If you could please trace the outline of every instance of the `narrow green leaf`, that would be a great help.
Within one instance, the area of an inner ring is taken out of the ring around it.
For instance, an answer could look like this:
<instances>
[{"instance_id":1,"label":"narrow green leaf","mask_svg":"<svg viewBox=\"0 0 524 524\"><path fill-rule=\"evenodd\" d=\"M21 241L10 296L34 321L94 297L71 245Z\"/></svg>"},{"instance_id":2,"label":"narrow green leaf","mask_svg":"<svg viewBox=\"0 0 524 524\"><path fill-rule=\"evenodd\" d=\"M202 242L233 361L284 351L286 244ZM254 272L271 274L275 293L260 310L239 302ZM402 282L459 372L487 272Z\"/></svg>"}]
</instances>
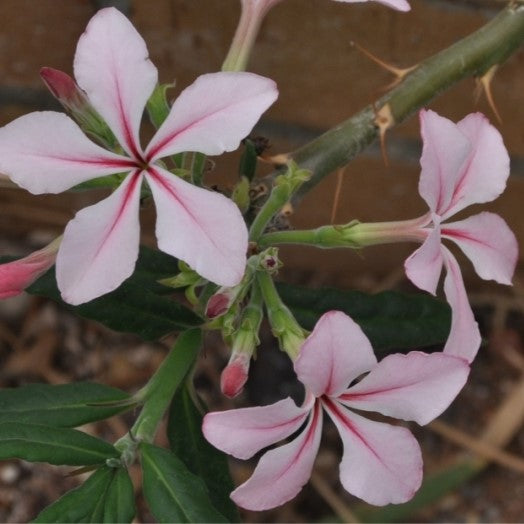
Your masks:
<instances>
[{"instance_id":1,"label":"narrow green leaf","mask_svg":"<svg viewBox=\"0 0 524 524\"><path fill-rule=\"evenodd\" d=\"M236 506L229 497L234 487L229 471L226 455L210 445L204 437L201 431L203 414L206 410L201 400L197 397L194 402L187 382L183 387L178 390L170 406L167 433L171 449L176 456L181 459L190 471L201 478L207 486L211 499L216 508L232 522L239 522L240 518Z\"/></svg>"},{"instance_id":2,"label":"narrow green leaf","mask_svg":"<svg viewBox=\"0 0 524 524\"><path fill-rule=\"evenodd\" d=\"M202 480L189 471L183 463L172 453L167 450L142 442L140 446L143 475L143 488L145 497L154 516L160 522L228 522L225 518L213 505L206 487Z\"/></svg>"},{"instance_id":3,"label":"narrow green leaf","mask_svg":"<svg viewBox=\"0 0 524 524\"><path fill-rule=\"evenodd\" d=\"M432 345L443 344L449 335L451 316L448 304L428 295L412 295L404 293L388 291L372 295L357 291L343 291L335 289L313 289L279 283L277 288L282 299L292 311L301 325L310 331L323 313L332 310L342 311L350 316L360 325L376 351L420 349Z\"/></svg>"},{"instance_id":4,"label":"narrow green leaf","mask_svg":"<svg viewBox=\"0 0 524 524\"><path fill-rule=\"evenodd\" d=\"M130 398L128 394L120 390L100 384L90 383L74 383L61 385L33 384L17 388L4 389L0 390L0 423L7 421L26 422L63 427L75 427L96 420L102 420L129 408L125 405L93 405L93 404L113 401L117 402Z\"/></svg>"},{"instance_id":5,"label":"narrow green leaf","mask_svg":"<svg viewBox=\"0 0 524 524\"><path fill-rule=\"evenodd\" d=\"M255 175L257 163L257 151L254 143L252 139L246 138L243 142L244 146L244 150L241 157L239 167L239 176L245 176L250 182L253 181Z\"/></svg>"},{"instance_id":6,"label":"narrow green leaf","mask_svg":"<svg viewBox=\"0 0 524 524\"><path fill-rule=\"evenodd\" d=\"M23 422L5 422L0 425L0 460L14 458L18 458L33 462L46 462L57 465L74 465L78 466L99 464L104 463L105 459L118 457L118 451L110 444L97 438L76 430L65 428L60 428Z\"/></svg>"},{"instance_id":7,"label":"narrow green leaf","mask_svg":"<svg viewBox=\"0 0 524 524\"><path fill-rule=\"evenodd\" d=\"M134 274L114 291L90 302L77 306L72 306L62 301L55 279L54 269L50 270L27 289L29 293L50 298L80 316L97 321L116 331L135 333L146 340L155 340L169 333L200 325L203 320L182 304L165 295L172 294L172 290L157 283L158 280L171 276L178 272L177 262L174 258L159 251L141 247L140 254Z\"/></svg>"},{"instance_id":8,"label":"narrow green leaf","mask_svg":"<svg viewBox=\"0 0 524 524\"><path fill-rule=\"evenodd\" d=\"M77 488L70 491L40 513L33 522L40 523L78 523L82 522L91 523L103 522L112 523L117 523L131 522L135 515L135 506L133 486L127 471L123 468L112 468L103 466L90 476L86 482Z\"/></svg>"}]
</instances>

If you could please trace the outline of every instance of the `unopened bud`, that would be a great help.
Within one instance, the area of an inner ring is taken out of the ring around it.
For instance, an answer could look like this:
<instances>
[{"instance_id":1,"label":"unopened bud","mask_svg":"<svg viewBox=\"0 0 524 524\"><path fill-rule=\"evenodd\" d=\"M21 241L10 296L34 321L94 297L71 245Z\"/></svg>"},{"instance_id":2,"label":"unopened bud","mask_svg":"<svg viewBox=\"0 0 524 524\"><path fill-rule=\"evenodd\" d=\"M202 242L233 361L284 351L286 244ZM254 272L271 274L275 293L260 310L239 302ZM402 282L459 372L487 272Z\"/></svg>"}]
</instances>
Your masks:
<instances>
[{"instance_id":1,"label":"unopened bud","mask_svg":"<svg viewBox=\"0 0 524 524\"><path fill-rule=\"evenodd\" d=\"M208 318L212 319L222 315L227 312L233 301L234 297L233 288L229 288L222 291L215 293L209 300L207 304L205 313Z\"/></svg>"},{"instance_id":2,"label":"unopened bud","mask_svg":"<svg viewBox=\"0 0 524 524\"><path fill-rule=\"evenodd\" d=\"M34 252L23 258L0 265L0 299L12 297L20 294L38 278L46 272L55 262L58 250L62 237L59 237L42 249Z\"/></svg>"},{"instance_id":3,"label":"unopened bud","mask_svg":"<svg viewBox=\"0 0 524 524\"><path fill-rule=\"evenodd\" d=\"M53 68L43 67L40 71L40 75L42 79L55 98L69 111L73 113L85 111L90 105L84 92L79 88L74 79L64 72Z\"/></svg>"},{"instance_id":4,"label":"unopened bud","mask_svg":"<svg viewBox=\"0 0 524 524\"><path fill-rule=\"evenodd\" d=\"M233 398L241 393L248 378L250 360L250 356L242 353L233 353L229 362L222 372L220 384L222 393L229 398Z\"/></svg>"}]
</instances>

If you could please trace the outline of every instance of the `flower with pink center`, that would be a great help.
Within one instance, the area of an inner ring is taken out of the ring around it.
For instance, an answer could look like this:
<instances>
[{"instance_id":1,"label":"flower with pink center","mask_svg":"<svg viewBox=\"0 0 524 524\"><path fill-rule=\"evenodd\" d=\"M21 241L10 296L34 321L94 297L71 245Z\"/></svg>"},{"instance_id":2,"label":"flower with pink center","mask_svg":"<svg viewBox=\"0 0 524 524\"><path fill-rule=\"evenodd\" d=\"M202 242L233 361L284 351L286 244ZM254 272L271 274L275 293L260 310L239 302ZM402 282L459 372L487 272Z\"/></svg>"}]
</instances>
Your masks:
<instances>
[{"instance_id":1,"label":"flower with pink center","mask_svg":"<svg viewBox=\"0 0 524 524\"><path fill-rule=\"evenodd\" d=\"M9 262L0 265L0 299L16 296L20 294L38 278L46 272L54 264L59 246L61 241L61 236L43 248L32 253L25 257Z\"/></svg>"},{"instance_id":2,"label":"flower with pink center","mask_svg":"<svg viewBox=\"0 0 524 524\"><path fill-rule=\"evenodd\" d=\"M422 479L422 461L420 448L409 429L367 419L350 410L376 411L384 415L426 424L442 413L454 399L465 383L469 372L469 365L463 359L442 353L427 354L420 352L390 355L377 363L370 343L357 324L342 312L332 311L323 315L303 345L295 364L295 372L306 389L306 399L300 408L289 398L268 406L209 413L204 417L203 432L208 441L218 448L238 458L247 459L262 449L289 437L302 428L292 441L264 453L251 477L230 495L239 506L253 510L264 510L283 504L297 495L310 476L321 438L323 411L329 415L340 433L344 448L340 471L341 482L347 491L372 504L402 503L410 499L419 487ZM363 379L356 381L363 373L368 373Z\"/></svg>"},{"instance_id":3,"label":"flower with pink center","mask_svg":"<svg viewBox=\"0 0 524 524\"><path fill-rule=\"evenodd\" d=\"M76 81L91 105L108 124L123 150L122 154L106 150L90 141L69 117L57 112L36 112L17 119L0 130L0 169L19 185L36 194L61 192L88 180L117 173L126 174L123 182L108 198L77 213L67 226L56 262L57 281L64 300L72 304L83 303L113 290L132 274L138 254L139 236L139 207L141 187L145 179L150 189L157 209L156 237L161 250L184 261L202 276L220 285L233 286L242 279L246 262L247 232L242 216L234 203L218 193L194 186L169 172L160 160L180 152L197 151L211 156L234 150L277 96L276 84L269 79L247 73L219 73L203 75L181 93L164 122L145 149L139 145L139 128L144 108L157 82L157 70L149 59L146 44L130 22L115 8L102 9L92 18L78 43L74 63Z\"/></svg>"},{"instance_id":4,"label":"flower with pink center","mask_svg":"<svg viewBox=\"0 0 524 524\"><path fill-rule=\"evenodd\" d=\"M455 258L440 240L448 239L454 242L471 261L478 275L484 279L492 279L502 284L510 284L518 257L518 246L515 236L501 217L493 213L483 212L460 221L443 223L447 219L471 204L492 201L504 191L509 173L509 157L499 133L481 113L471 114L456 124L432 111L421 111L420 116L423 147L419 192L430 208L430 212L416 228L424 240L423 245L406 260L405 268L408 278L419 288L435 294L442 268L446 268L444 291L452 310L452 326L444 351L472 362L480 345L480 334L468 301L459 265Z\"/></svg>"}]
</instances>

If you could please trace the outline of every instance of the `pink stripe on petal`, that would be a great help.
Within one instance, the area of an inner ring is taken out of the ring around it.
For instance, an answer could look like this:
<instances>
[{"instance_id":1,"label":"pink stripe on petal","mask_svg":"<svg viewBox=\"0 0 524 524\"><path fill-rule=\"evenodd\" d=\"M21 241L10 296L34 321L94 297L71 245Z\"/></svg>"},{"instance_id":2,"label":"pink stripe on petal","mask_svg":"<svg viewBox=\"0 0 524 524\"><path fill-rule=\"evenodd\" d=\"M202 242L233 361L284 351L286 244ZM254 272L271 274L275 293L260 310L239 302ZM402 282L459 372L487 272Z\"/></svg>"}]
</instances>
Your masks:
<instances>
[{"instance_id":1,"label":"pink stripe on petal","mask_svg":"<svg viewBox=\"0 0 524 524\"><path fill-rule=\"evenodd\" d=\"M515 236L506 223L499 215L487 212L483 212L461 221L443 224L442 229L442 236L455 242L471 261L480 277L487 280L493 279L499 283L510 285L512 280L518 258L518 243Z\"/></svg>"},{"instance_id":2,"label":"pink stripe on petal","mask_svg":"<svg viewBox=\"0 0 524 524\"><path fill-rule=\"evenodd\" d=\"M80 87L86 92L90 102L105 120L126 152L135 158L141 157L141 149L139 143L139 128L145 105L157 82L157 70L150 60L145 42L128 19L115 8L107 8L99 11L93 16L78 43L74 61L75 76Z\"/></svg>"},{"instance_id":3,"label":"pink stripe on petal","mask_svg":"<svg viewBox=\"0 0 524 524\"><path fill-rule=\"evenodd\" d=\"M95 178L128 170L134 165L129 158L114 154L93 143L85 136L76 123L64 114L49 111L31 113L17 119L0 129L0 170L6 174L17 184L35 194L62 192L82 182Z\"/></svg>"},{"instance_id":4,"label":"pink stripe on petal","mask_svg":"<svg viewBox=\"0 0 524 524\"><path fill-rule=\"evenodd\" d=\"M406 428L394 426L369 420L347 410L335 402L326 400L323 405L339 431L344 447L343 457L340 466L340 477L342 484L347 491L371 504L382 506L388 504L398 504L410 500L420 486L422 479L422 462L421 451L415 438Z\"/></svg>"},{"instance_id":5,"label":"pink stripe on petal","mask_svg":"<svg viewBox=\"0 0 524 524\"><path fill-rule=\"evenodd\" d=\"M377 361L369 341L358 325L347 315L338 311L331 311L324 314L317 323L313 331L303 344L294 366L299 380L317 397L326 394L332 396L336 396L346 389L352 380L375 366Z\"/></svg>"},{"instance_id":6,"label":"pink stripe on petal","mask_svg":"<svg viewBox=\"0 0 524 524\"><path fill-rule=\"evenodd\" d=\"M462 358L471 363L477 354L481 341L481 337L477 323L474 318L468 299L464 285L459 265L454 257L447 248L443 247L443 253L447 272L444 282L444 289L447 300L451 307L452 313L452 320L450 334L443 351L447 354Z\"/></svg>"},{"instance_id":7,"label":"pink stripe on petal","mask_svg":"<svg viewBox=\"0 0 524 524\"><path fill-rule=\"evenodd\" d=\"M469 367L465 360L441 353L426 354L421 352L411 352L407 355L397 354L389 355L379 362L366 377L337 398L347 407L369 411L376 411L385 415L406 420L413 420L420 424L426 424L441 414L451 403L465 384L469 373Z\"/></svg>"},{"instance_id":8,"label":"pink stripe on petal","mask_svg":"<svg viewBox=\"0 0 524 524\"><path fill-rule=\"evenodd\" d=\"M133 273L138 254L140 228L138 219L141 175L136 172L126 178L119 188L107 198L96 204L79 211L66 227L56 263L57 282L63 298L66 302L75 305L90 301L115 289Z\"/></svg>"},{"instance_id":9,"label":"pink stripe on petal","mask_svg":"<svg viewBox=\"0 0 524 524\"><path fill-rule=\"evenodd\" d=\"M440 215L447 210L453 197L456 186L460 179L462 167L471 153L471 145L468 139L458 128L456 124L432 111L422 110L420 114L421 133L423 140L423 152L420 160L421 166L421 173L419 183L419 192L429 206L431 211Z\"/></svg>"},{"instance_id":10,"label":"pink stripe on petal","mask_svg":"<svg viewBox=\"0 0 524 524\"><path fill-rule=\"evenodd\" d=\"M510 159L500 134L496 128L490 124L487 118L479 112L467 116L457 124L457 128L469 139L472 147L471 153L461 172L455 188L452 200L448 208L442 213L443 219L449 217L472 204L489 202L495 199L504 191L510 171Z\"/></svg>"},{"instance_id":11,"label":"pink stripe on petal","mask_svg":"<svg viewBox=\"0 0 524 524\"><path fill-rule=\"evenodd\" d=\"M183 151L197 151L210 155L216 155L238 148L240 141L248 135L260 117L276 99L278 95L275 83L271 80L251 73L239 72L223 72L202 75L181 93L174 103L166 120L152 139L146 151L146 157L150 161Z\"/></svg>"},{"instance_id":12,"label":"pink stripe on petal","mask_svg":"<svg viewBox=\"0 0 524 524\"><path fill-rule=\"evenodd\" d=\"M163 169L156 167L150 169L146 176L152 191L157 211L156 233L159 249L184 261L203 277L221 286L233 286L239 283L245 272L247 244L247 228L238 207L229 199L218 193L194 186Z\"/></svg>"},{"instance_id":13,"label":"pink stripe on petal","mask_svg":"<svg viewBox=\"0 0 524 524\"><path fill-rule=\"evenodd\" d=\"M404 264L406 275L413 284L419 288L435 295L441 272L443 261L441 251L440 226L436 225L430 233L420 248L410 255Z\"/></svg>"},{"instance_id":14,"label":"pink stripe on petal","mask_svg":"<svg viewBox=\"0 0 524 524\"><path fill-rule=\"evenodd\" d=\"M289 436L297 430L304 422L313 405L314 399L302 407L298 407L291 398L287 398L273 404L265 406L237 409L220 412L214 412L206 414L203 421L202 431L205 437L212 445L225 452L241 459L248 459L260 450Z\"/></svg>"},{"instance_id":15,"label":"pink stripe on petal","mask_svg":"<svg viewBox=\"0 0 524 524\"><path fill-rule=\"evenodd\" d=\"M287 444L265 453L259 462L252 476L235 490L231 495L232 500L238 505L246 509L257 511L261 511L279 506L295 497L309 480L314 463L319 447L322 429L322 416L320 403L316 402L308 424L300 434L292 441Z\"/></svg>"}]
</instances>

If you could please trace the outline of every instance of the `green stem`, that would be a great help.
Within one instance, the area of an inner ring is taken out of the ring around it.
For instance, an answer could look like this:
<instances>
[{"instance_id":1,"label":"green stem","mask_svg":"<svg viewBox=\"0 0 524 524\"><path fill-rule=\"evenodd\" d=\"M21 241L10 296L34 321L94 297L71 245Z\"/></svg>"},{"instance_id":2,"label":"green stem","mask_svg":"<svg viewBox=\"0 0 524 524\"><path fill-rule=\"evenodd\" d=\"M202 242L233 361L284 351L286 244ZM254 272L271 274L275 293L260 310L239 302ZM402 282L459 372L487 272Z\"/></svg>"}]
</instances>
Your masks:
<instances>
[{"instance_id":1,"label":"green stem","mask_svg":"<svg viewBox=\"0 0 524 524\"><path fill-rule=\"evenodd\" d=\"M507 7L488 23L472 34L433 56L422 62L397 86L373 104L294 152L290 156L299 166L312 172L312 178L302 185L293 196L292 203L296 204L327 175L346 164L378 137L378 129L376 123L376 112L388 106L392 119L391 124L398 124L409 116L429 103L434 97L466 77L483 75L493 66L503 62L518 49L524 40L524 5L520 1ZM277 174L273 173L267 177L265 183L269 186Z\"/></svg>"},{"instance_id":2,"label":"green stem","mask_svg":"<svg viewBox=\"0 0 524 524\"><path fill-rule=\"evenodd\" d=\"M332 248L343 247L357 249L372 245L402 242L408 241L423 242L427 235L427 231L423 229L432 219L429 213L415 219L402 221L367 223L362 223L354 221L344 225L323 226L312 230L285 230L263 234L258 241L258 248L262 249L274 244L293 244L308 245L320 248Z\"/></svg>"},{"instance_id":3,"label":"green stem","mask_svg":"<svg viewBox=\"0 0 524 524\"><path fill-rule=\"evenodd\" d=\"M200 329L194 329L182 333L168 355L146 385L137 393L137 397L144 400L144 404L140 413L129 433L120 439L115 445L122 453L123 460L128 463L132 461L137 442L145 441L152 442L158 427L178 387L183 381L192 367L202 343L202 335Z\"/></svg>"},{"instance_id":4,"label":"green stem","mask_svg":"<svg viewBox=\"0 0 524 524\"><path fill-rule=\"evenodd\" d=\"M287 306L282 301L277 291L273 280L268 273L260 271L256 276L266 307L269 321L273 334L278 338L281 349L288 353L291 359L295 360L305 339L306 333L300 326Z\"/></svg>"}]
</instances>

